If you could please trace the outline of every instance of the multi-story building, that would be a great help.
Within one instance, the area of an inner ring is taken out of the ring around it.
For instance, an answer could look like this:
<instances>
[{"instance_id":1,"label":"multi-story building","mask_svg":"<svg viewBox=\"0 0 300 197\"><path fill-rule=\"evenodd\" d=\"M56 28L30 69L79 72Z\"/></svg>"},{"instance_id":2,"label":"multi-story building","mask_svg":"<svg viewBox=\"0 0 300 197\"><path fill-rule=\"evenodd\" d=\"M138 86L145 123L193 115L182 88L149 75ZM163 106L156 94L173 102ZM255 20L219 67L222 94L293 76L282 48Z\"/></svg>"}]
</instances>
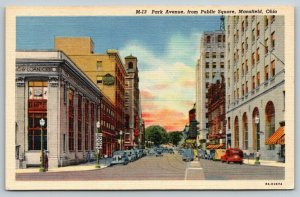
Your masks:
<instances>
[{"instance_id":1,"label":"multi-story building","mask_svg":"<svg viewBox=\"0 0 300 197\"><path fill-rule=\"evenodd\" d=\"M265 144L280 126L279 123L284 121L285 103L285 67L284 63L285 59L284 52L284 16L230 16L226 17L226 58L225 62L226 100L227 139L231 139L231 146L240 148L247 152L259 152L263 159L267 159L276 160L278 152L284 150L284 145Z\"/></svg>"},{"instance_id":2,"label":"multi-story building","mask_svg":"<svg viewBox=\"0 0 300 197\"><path fill-rule=\"evenodd\" d=\"M125 58L125 64L127 72L125 83L126 83L125 90L125 112L126 126L124 138L124 144L125 148L129 149L134 147L138 145L140 145L141 141L140 134L141 136L140 129L141 121L140 96L139 85L138 66L137 64L138 60L137 58L131 55L126 57Z\"/></svg>"},{"instance_id":3,"label":"multi-story building","mask_svg":"<svg viewBox=\"0 0 300 197\"><path fill-rule=\"evenodd\" d=\"M214 77L213 83L210 84L208 90L208 96L207 100L206 107L208 110L207 114L206 114L208 118L208 130L207 139L209 140L209 144L207 144L207 148L210 149L214 149L225 148L226 129L225 104L225 82L224 77L221 77L219 73Z\"/></svg>"},{"instance_id":4,"label":"multi-story building","mask_svg":"<svg viewBox=\"0 0 300 197\"><path fill-rule=\"evenodd\" d=\"M122 60L117 50L113 50L111 49L106 51L106 54L98 54L94 53L94 43L90 37L55 37L55 47L56 49L64 51L79 67L82 70L87 74L103 93L106 98L107 102L113 105L107 105L108 113L115 118L115 124L106 132L109 137L115 139L115 140L109 139L104 139L104 143L109 141L110 145L106 148L113 149L117 148L113 145L116 138L121 138L119 145L121 149L124 144L124 136L123 136L125 129L125 109L124 105L125 97L125 81L126 71ZM101 129L107 127L106 123L103 121L101 121Z\"/></svg>"},{"instance_id":5,"label":"multi-story building","mask_svg":"<svg viewBox=\"0 0 300 197\"><path fill-rule=\"evenodd\" d=\"M40 153L42 148L48 151L49 159L49 168L80 163L95 157L95 132L97 132L96 123L100 117L100 100L103 96L99 89L87 75L75 65L73 61L67 56L63 52L51 50L52 51L20 51L16 52L16 96L15 101L16 105L16 153L17 167L21 167L40 165ZM44 118L45 125L39 121Z\"/></svg>"},{"instance_id":6,"label":"multi-story building","mask_svg":"<svg viewBox=\"0 0 300 197\"><path fill-rule=\"evenodd\" d=\"M224 64L225 66L225 36L223 31L212 31L210 32L204 32L201 38L200 51L200 58L196 66L196 118L199 123L199 131L198 140L203 149L207 148L206 147L206 138L208 130L208 118L205 114L209 111L206 107L208 88L213 79L218 72L222 76L224 76L225 69Z\"/></svg>"}]
</instances>

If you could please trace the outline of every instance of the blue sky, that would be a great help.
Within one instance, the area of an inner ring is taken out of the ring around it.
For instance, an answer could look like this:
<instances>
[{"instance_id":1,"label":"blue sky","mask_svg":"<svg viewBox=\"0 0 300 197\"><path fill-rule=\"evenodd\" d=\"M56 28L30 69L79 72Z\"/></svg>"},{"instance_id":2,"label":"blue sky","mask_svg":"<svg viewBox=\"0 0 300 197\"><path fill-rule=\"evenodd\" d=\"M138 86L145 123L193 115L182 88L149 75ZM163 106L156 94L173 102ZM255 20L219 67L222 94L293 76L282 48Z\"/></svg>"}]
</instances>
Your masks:
<instances>
[{"instance_id":1,"label":"blue sky","mask_svg":"<svg viewBox=\"0 0 300 197\"><path fill-rule=\"evenodd\" d=\"M108 49L118 49L122 58L131 54L138 58L138 64L140 72L140 85L142 100L142 109L145 116L146 126L154 124L159 124L171 130L181 130L187 120L187 113L195 101L195 66L200 54L199 50L201 33L205 31L219 30L219 16L142 16L138 17L110 16L100 16L98 17L17 17L17 49L54 49L54 36L88 36L93 39L95 46L95 53L104 53ZM173 115L164 119L165 113Z\"/></svg>"}]
</instances>

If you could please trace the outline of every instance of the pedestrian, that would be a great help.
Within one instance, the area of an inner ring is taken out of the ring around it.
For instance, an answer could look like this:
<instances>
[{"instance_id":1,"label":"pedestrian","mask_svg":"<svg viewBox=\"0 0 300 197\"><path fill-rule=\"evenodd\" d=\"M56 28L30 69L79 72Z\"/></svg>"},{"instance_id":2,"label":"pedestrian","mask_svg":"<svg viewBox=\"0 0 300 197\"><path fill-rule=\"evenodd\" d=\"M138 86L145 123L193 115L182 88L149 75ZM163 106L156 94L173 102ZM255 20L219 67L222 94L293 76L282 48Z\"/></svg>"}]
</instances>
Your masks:
<instances>
[{"instance_id":1,"label":"pedestrian","mask_svg":"<svg viewBox=\"0 0 300 197\"><path fill-rule=\"evenodd\" d=\"M86 158L87 162L90 162L90 152L88 150Z\"/></svg>"},{"instance_id":2,"label":"pedestrian","mask_svg":"<svg viewBox=\"0 0 300 197\"><path fill-rule=\"evenodd\" d=\"M45 151L44 159L45 171L48 171L48 151Z\"/></svg>"}]
</instances>

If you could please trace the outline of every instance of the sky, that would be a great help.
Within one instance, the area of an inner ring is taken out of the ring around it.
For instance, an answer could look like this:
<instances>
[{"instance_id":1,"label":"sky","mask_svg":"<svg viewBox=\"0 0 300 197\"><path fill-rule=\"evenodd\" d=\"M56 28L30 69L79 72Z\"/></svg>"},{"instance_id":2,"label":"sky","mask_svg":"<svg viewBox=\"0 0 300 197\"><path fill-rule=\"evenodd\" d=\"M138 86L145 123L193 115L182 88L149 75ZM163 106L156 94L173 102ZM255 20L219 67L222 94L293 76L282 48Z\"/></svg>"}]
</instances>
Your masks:
<instances>
[{"instance_id":1,"label":"sky","mask_svg":"<svg viewBox=\"0 0 300 197\"><path fill-rule=\"evenodd\" d=\"M129 17L119 16L100 16L98 17L17 17L17 49L54 49L54 36L87 36L93 39L95 47L95 53L104 54L107 49L118 49L122 58L131 54L138 58L138 63L140 83L139 85L141 96L142 116L145 121L146 127L153 125L159 125L164 127L168 131L182 131L185 125L188 124L188 111L192 108L195 101L195 70L196 62L200 55L200 36L205 31L209 31L218 30L220 25L219 21L219 16L152 16Z\"/></svg>"}]
</instances>

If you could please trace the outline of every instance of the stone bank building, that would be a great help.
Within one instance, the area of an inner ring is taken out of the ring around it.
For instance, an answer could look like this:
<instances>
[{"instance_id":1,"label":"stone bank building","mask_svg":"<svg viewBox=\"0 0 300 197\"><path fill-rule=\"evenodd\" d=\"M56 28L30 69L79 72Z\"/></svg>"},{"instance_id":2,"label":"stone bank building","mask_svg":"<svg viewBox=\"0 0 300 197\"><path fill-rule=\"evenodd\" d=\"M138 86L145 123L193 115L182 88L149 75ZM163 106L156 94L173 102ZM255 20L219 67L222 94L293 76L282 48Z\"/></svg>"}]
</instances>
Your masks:
<instances>
[{"instance_id":1,"label":"stone bank building","mask_svg":"<svg viewBox=\"0 0 300 197\"><path fill-rule=\"evenodd\" d=\"M86 74L75 65L63 52L54 50L52 51L18 51L16 54L16 97L15 101L16 105L16 155L17 167L36 166L40 164L41 136L41 129L43 130L43 148L49 152L49 168L62 166L84 162L88 155L94 158L95 142L96 122L100 120L100 100L103 96L97 86L88 78ZM43 118L46 123L42 129L39 122Z\"/></svg>"}]
</instances>

